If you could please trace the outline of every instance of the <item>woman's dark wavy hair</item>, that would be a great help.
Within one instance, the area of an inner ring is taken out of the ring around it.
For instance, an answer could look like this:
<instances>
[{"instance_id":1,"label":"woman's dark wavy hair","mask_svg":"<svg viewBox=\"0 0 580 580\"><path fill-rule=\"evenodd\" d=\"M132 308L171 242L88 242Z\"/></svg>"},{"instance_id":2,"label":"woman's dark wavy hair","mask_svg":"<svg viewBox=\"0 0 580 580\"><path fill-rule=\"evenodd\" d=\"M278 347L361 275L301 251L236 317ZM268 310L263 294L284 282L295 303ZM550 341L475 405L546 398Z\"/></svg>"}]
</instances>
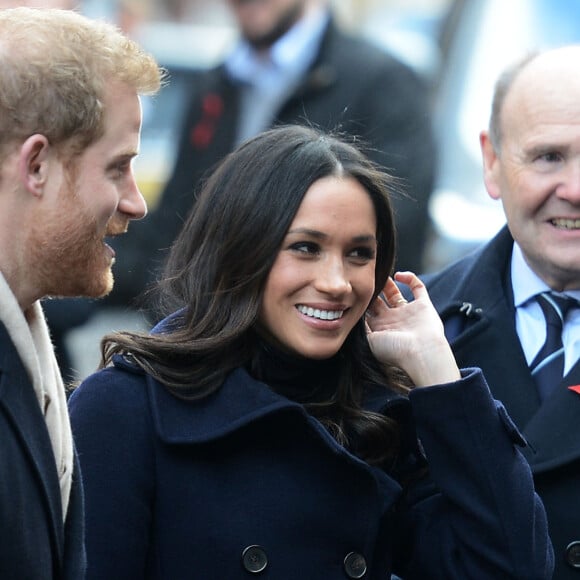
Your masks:
<instances>
[{"instance_id":1,"label":"woman's dark wavy hair","mask_svg":"<svg viewBox=\"0 0 580 580\"><path fill-rule=\"evenodd\" d=\"M225 158L204 184L196 204L171 250L158 290L161 314L181 313L159 334L121 332L105 337L102 344L102 366L110 364L113 354L128 354L145 370L178 396L197 400L217 390L231 371L240 366L250 367L257 354L258 337L256 327L266 280L289 228L307 191L314 182L327 176L348 176L357 180L368 193L373 203L377 220L377 251L374 299L381 291L394 266L396 237L392 208L389 199L393 179L377 167L356 147L340 137L302 126L285 126L269 130L246 142ZM358 442L359 454L370 461L380 461L394 449L396 427L389 419L361 409L364 385L385 383L394 389L405 390L406 378L399 369L383 369L371 354L362 318L347 338L338 358L342 366L340 384L332 400L318 404L310 411L320 418L340 441L348 444L349 437Z\"/></svg>"}]
</instances>

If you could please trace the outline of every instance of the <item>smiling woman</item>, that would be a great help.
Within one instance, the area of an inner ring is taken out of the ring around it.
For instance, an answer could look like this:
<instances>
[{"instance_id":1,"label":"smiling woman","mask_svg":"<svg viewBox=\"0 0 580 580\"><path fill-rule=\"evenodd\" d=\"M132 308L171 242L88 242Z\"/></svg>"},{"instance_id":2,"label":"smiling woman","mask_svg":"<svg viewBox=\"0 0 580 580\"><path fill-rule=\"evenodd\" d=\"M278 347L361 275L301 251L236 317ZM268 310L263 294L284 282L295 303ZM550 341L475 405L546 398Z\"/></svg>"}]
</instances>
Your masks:
<instances>
[{"instance_id":1,"label":"smiling woman","mask_svg":"<svg viewBox=\"0 0 580 580\"><path fill-rule=\"evenodd\" d=\"M376 223L375 212L371 199L365 189L353 178L325 177L314 182L305 195L267 279L260 315L260 325L281 348L309 358L322 359L332 356L337 352L354 326L363 316L373 295L376 248Z\"/></svg>"},{"instance_id":2,"label":"smiling woman","mask_svg":"<svg viewBox=\"0 0 580 580\"><path fill-rule=\"evenodd\" d=\"M534 491L528 465L515 446L522 439L490 395L479 369L459 371L423 284L412 272L398 273L394 278L411 289L415 300L407 304L390 276L395 258L395 230L389 197L391 180L351 144L309 128L288 126L270 130L246 142L228 156L209 178L172 251L159 292L166 318L150 333L119 333L105 337L102 369L84 381L70 399L71 416L85 481L87 520L88 579L185 578L194 570L197 578L246 578L248 573L270 573L279 580L302 578L388 578L393 572L407 579L496 578L549 579L553 561L543 508Z\"/></svg>"}]
</instances>

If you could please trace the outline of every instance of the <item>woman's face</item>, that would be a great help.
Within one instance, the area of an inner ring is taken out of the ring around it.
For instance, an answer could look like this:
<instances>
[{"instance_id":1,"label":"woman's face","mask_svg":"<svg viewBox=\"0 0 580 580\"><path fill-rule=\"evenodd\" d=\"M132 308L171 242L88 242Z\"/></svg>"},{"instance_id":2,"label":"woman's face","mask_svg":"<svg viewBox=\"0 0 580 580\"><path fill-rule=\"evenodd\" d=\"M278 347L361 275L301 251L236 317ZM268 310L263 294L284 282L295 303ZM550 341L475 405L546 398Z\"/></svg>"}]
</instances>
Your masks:
<instances>
[{"instance_id":1,"label":"woman's face","mask_svg":"<svg viewBox=\"0 0 580 580\"><path fill-rule=\"evenodd\" d=\"M376 234L377 221L373 204L367 191L353 178L326 177L315 181L308 190L288 231L267 279L260 316L262 326L274 341L285 350L313 359L324 359L335 355L354 326L364 314L374 292L377 245Z\"/></svg>"}]
</instances>

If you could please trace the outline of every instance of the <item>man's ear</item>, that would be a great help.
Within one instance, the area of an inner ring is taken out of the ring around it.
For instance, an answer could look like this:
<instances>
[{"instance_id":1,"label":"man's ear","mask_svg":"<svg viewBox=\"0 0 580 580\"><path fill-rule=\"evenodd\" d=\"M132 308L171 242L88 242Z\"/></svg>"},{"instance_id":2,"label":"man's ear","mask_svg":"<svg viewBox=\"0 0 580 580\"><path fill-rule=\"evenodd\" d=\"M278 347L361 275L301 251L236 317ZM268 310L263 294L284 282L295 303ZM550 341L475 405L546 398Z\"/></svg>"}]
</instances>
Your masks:
<instances>
[{"instance_id":1,"label":"man's ear","mask_svg":"<svg viewBox=\"0 0 580 580\"><path fill-rule=\"evenodd\" d=\"M49 142L45 135L35 134L26 139L20 147L19 162L18 169L20 181L28 191L34 195L41 196L48 176L49 155L51 147Z\"/></svg>"},{"instance_id":2,"label":"man's ear","mask_svg":"<svg viewBox=\"0 0 580 580\"><path fill-rule=\"evenodd\" d=\"M480 142L483 165L483 178L488 193L491 198L496 200L501 197L501 190L498 183L500 160L487 131L482 131L480 134Z\"/></svg>"}]
</instances>

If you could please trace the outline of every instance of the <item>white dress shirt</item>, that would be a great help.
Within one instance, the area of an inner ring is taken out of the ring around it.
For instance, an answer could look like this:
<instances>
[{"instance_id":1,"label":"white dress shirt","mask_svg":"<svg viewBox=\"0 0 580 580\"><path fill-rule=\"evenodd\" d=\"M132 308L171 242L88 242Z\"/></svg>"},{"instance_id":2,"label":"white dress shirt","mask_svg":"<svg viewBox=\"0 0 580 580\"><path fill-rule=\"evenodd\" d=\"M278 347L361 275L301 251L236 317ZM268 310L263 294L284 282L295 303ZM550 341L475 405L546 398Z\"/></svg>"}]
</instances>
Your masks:
<instances>
[{"instance_id":1,"label":"white dress shirt","mask_svg":"<svg viewBox=\"0 0 580 580\"><path fill-rule=\"evenodd\" d=\"M514 248L511 263L511 275L516 313L516 328L528 365L532 361L542 346L546 338L546 327L545 318L539 305L534 296L550 289L530 268L525 261L522 251L518 244L514 242ZM570 311L565 321L562 337L565 350L564 374L566 374L576 362L580 356L580 308L575 308ZM580 289L563 293L580 301Z\"/></svg>"}]
</instances>

